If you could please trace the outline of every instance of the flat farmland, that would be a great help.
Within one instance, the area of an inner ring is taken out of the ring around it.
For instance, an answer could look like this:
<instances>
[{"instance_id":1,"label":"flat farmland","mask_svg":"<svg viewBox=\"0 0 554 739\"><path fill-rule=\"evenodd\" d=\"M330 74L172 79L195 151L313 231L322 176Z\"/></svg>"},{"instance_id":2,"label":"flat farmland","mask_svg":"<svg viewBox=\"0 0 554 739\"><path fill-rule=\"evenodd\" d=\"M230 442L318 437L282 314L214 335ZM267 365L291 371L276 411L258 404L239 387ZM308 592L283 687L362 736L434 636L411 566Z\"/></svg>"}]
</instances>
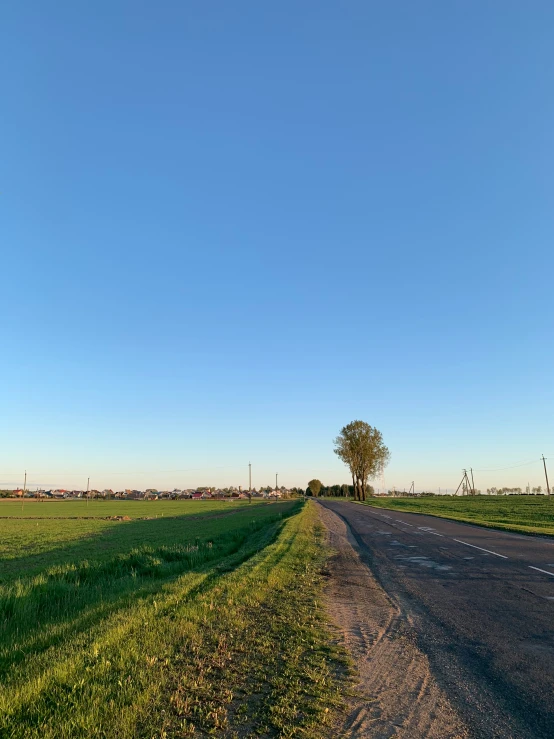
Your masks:
<instances>
[{"instance_id":1,"label":"flat farmland","mask_svg":"<svg viewBox=\"0 0 554 739\"><path fill-rule=\"evenodd\" d=\"M0 531L0 737L183 737L217 733L223 736L324 736L339 701L343 658L329 640L319 599L322 583L320 571L327 553L314 505L296 501L266 503L194 501L145 503L93 502L25 503L22 518L20 501L0 503Z\"/></svg>"},{"instance_id":2,"label":"flat farmland","mask_svg":"<svg viewBox=\"0 0 554 739\"><path fill-rule=\"evenodd\" d=\"M82 499L68 500L59 500L15 499L8 498L0 500L0 517L61 517L65 518L78 517L88 517L99 518L113 516L129 516L133 518L149 517L158 515L177 516L223 510L231 506L235 508L258 504L267 504L266 500L253 498L251 503L246 500L192 500L188 499L180 500L115 500L92 499L88 501Z\"/></svg>"},{"instance_id":3,"label":"flat farmland","mask_svg":"<svg viewBox=\"0 0 554 739\"><path fill-rule=\"evenodd\" d=\"M156 545L175 542L175 536L192 536L195 523L200 517L204 525L211 519L235 515L247 506L252 510L256 506L269 506L268 502L228 501L92 501L28 501L2 500L0 504L0 559L2 563L0 582L8 572L28 574L29 570L63 562L70 562L76 556L86 559L92 550L94 558L107 558L125 548L149 543ZM132 519L132 526L121 527L120 517ZM71 542L75 543L77 552L69 546Z\"/></svg>"}]
</instances>

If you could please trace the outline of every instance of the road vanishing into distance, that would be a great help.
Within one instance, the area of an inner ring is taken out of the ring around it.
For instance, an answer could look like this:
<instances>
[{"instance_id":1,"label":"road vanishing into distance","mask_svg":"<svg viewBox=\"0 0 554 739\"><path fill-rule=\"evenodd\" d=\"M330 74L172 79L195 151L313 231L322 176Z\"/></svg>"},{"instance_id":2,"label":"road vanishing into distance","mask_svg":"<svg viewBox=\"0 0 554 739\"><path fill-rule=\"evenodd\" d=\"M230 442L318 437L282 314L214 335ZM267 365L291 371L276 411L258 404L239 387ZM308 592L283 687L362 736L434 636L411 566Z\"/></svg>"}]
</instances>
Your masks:
<instances>
[{"instance_id":1,"label":"road vanishing into distance","mask_svg":"<svg viewBox=\"0 0 554 739\"><path fill-rule=\"evenodd\" d=\"M554 738L554 539L513 534L424 515L404 513L352 503L321 499L320 503L343 518L357 543L360 555L413 628L418 645L427 655L434 675L466 723L472 738L485 739L497 738L507 739Z\"/></svg>"}]
</instances>

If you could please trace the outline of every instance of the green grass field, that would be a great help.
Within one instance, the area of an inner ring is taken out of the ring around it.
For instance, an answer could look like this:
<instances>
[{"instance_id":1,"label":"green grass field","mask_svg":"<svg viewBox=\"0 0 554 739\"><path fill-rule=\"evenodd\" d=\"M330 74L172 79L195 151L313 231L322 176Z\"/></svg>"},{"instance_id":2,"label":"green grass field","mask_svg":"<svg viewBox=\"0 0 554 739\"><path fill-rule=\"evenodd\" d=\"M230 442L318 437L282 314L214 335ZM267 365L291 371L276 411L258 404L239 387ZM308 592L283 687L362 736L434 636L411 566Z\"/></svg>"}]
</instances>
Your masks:
<instances>
[{"instance_id":1,"label":"green grass field","mask_svg":"<svg viewBox=\"0 0 554 739\"><path fill-rule=\"evenodd\" d=\"M0 503L0 582L11 572L27 572L35 567L41 570L46 562L50 565L62 562L71 562L75 557L86 558L89 554L88 542L92 544L95 557L110 557L112 552L146 543L173 543L176 536L190 536L196 520L201 517L204 525L209 518L233 516L246 507L252 510L255 505L268 506L267 502L229 501L157 501L152 503L141 501L92 501L87 505L85 501L69 501L25 502L23 509L20 501L3 499ZM122 522L113 519L119 516L131 517L132 526L122 527ZM75 543L76 551L69 545ZM47 560L40 555L49 555Z\"/></svg>"},{"instance_id":2,"label":"green grass field","mask_svg":"<svg viewBox=\"0 0 554 739\"><path fill-rule=\"evenodd\" d=\"M77 737L178 737L217 734L228 737L281 736L324 737L339 699L346 663L331 643L322 618L320 569L326 555L314 504L297 501L260 504L188 501L148 503L90 502L100 513L96 518L70 518L87 503L31 503L23 512L32 518L0 518L0 737L67 739ZM125 521L106 520L111 515L137 516ZM54 506L67 513L67 518L55 518ZM117 505L124 508L123 514L113 512Z\"/></svg>"},{"instance_id":3,"label":"green grass field","mask_svg":"<svg viewBox=\"0 0 554 739\"><path fill-rule=\"evenodd\" d=\"M179 516L184 514L201 513L224 510L230 507L240 507L246 505L263 504L268 502L262 499L253 498L251 504L246 500L159 500L155 501L141 500L113 500L93 499L89 501L81 499L69 500L0 499L0 518L9 517L61 517L65 518L78 517L90 517L97 518L126 515L132 518L140 518L162 516Z\"/></svg>"},{"instance_id":4,"label":"green grass field","mask_svg":"<svg viewBox=\"0 0 554 739\"><path fill-rule=\"evenodd\" d=\"M419 498L372 498L364 504L372 506L415 513L422 513L469 523L532 534L554 535L554 496L550 499L545 496L480 496L471 497L442 496Z\"/></svg>"}]
</instances>

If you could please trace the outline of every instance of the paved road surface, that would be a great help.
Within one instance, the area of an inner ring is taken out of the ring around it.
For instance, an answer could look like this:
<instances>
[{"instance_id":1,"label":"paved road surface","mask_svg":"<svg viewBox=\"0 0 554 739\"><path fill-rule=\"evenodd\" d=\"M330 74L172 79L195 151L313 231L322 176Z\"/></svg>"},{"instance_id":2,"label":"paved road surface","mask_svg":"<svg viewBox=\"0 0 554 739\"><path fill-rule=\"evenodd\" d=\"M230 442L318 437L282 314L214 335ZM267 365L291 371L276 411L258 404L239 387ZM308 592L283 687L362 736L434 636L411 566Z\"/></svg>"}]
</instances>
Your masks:
<instances>
[{"instance_id":1,"label":"paved road surface","mask_svg":"<svg viewBox=\"0 0 554 739\"><path fill-rule=\"evenodd\" d=\"M322 504L342 517L350 527L365 560L389 595L396 601L415 628L419 645L428 655L433 671L468 725L474 739L507 739L554 738L554 540L507 533L416 514L403 513L345 502L322 500Z\"/></svg>"}]
</instances>

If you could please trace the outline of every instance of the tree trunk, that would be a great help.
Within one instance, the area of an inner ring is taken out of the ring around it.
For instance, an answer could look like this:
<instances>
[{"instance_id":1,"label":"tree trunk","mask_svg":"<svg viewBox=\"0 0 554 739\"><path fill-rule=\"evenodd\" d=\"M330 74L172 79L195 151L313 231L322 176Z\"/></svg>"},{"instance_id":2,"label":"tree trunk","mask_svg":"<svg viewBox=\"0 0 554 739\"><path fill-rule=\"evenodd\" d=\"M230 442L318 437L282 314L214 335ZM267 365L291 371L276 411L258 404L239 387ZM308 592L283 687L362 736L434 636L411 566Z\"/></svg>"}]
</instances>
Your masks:
<instances>
[{"instance_id":1,"label":"tree trunk","mask_svg":"<svg viewBox=\"0 0 554 739\"><path fill-rule=\"evenodd\" d=\"M354 499L357 500L357 485L356 483L354 474L352 472L353 491L354 495Z\"/></svg>"}]
</instances>

